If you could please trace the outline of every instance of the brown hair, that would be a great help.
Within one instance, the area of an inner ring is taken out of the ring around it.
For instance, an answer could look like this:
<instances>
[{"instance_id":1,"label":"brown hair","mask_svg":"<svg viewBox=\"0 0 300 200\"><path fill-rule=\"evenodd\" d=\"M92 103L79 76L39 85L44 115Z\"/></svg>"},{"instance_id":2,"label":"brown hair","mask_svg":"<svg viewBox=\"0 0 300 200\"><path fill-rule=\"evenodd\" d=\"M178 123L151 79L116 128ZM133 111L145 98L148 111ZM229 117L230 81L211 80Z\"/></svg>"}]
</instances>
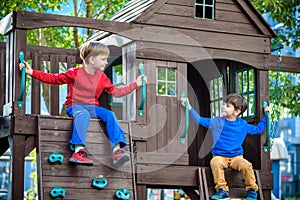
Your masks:
<instances>
[{"instance_id":1,"label":"brown hair","mask_svg":"<svg viewBox=\"0 0 300 200\"><path fill-rule=\"evenodd\" d=\"M226 104L231 104L233 105L235 110L239 110L238 109L242 112L238 115L241 115L247 108L247 100L239 94L233 93L231 94L229 94L225 97L224 102L228 103Z\"/></svg>"},{"instance_id":2,"label":"brown hair","mask_svg":"<svg viewBox=\"0 0 300 200\"><path fill-rule=\"evenodd\" d=\"M90 58L92 56L102 55L106 55L108 56L110 52L108 47L102 43L101 43L98 41L89 41L91 42L87 42L80 46L80 57L83 61L84 62L88 64L89 63L88 58Z\"/></svg>"}]
</instances>

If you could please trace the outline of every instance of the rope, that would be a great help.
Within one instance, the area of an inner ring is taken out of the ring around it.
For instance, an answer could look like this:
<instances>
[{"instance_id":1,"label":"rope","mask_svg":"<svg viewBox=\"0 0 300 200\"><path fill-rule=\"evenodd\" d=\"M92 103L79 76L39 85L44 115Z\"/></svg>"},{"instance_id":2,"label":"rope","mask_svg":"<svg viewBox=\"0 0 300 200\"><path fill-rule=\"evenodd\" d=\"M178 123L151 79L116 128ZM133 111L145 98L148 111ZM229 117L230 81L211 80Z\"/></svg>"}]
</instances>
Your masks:
<instances>
[{"instance_id":1,"label":"rope","mask_svg":"<svg viewBox=\"0 0 300 200\"><path fill-rule=\"evenodd\" d=\"M271 119L270 113L266 113L268 119L267 120L267 132L266 139L264 145L264 151L267 152L268 150L268 144L270 144L270 149L272 149L273 143L278 130L278 125L280 118L280 111L278 111L276 116L275 119L277 120L271 120ZM279 84L279 80L280 72L282 57L281 48L282 50L283 46L282 44L271 48L271 51L275 51L278 50L277 72L276 75L274 90L274 98L272 104L275 105L275 102L279 102L279 108L284 98L284 95L282 94L279 99L279 95L278 94L280 90ZM284 84L282 88L282 91L285 91L286 85ZM273 117L271 118L273 119L275 118ZM274 113L274 111L271 112Z\"/></svg>"}]
</instances>

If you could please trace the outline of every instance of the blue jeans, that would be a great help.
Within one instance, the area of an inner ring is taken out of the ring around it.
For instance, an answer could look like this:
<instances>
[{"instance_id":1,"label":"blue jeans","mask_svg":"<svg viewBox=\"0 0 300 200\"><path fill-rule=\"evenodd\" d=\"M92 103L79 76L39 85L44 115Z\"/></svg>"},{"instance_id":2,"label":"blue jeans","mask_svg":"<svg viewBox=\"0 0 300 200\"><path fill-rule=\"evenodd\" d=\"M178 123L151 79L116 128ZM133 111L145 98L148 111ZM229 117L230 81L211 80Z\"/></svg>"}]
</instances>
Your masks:
<instances>
[{"instance_id":1,"label":"blue jeans","mask_svg":"<svg viewBox=\"0 0 300 200\"><path fill-rule=\"evenodd\" d=\"M111 147L113 147L120 142L120 147L122 148L126 146L126 139L123 131L120 127L117 119L115 115L112 111L106 109L95 105L80 104L76 105L69 106L66 110L66 114L70 117L74 118L73 126L73 130L72 137L69 143L73 145L77 144L86 145L86 136L89 123L91 118L96 118L102 120L106 125L106 130L110 141Z\"/></svg>"}]
</instances>

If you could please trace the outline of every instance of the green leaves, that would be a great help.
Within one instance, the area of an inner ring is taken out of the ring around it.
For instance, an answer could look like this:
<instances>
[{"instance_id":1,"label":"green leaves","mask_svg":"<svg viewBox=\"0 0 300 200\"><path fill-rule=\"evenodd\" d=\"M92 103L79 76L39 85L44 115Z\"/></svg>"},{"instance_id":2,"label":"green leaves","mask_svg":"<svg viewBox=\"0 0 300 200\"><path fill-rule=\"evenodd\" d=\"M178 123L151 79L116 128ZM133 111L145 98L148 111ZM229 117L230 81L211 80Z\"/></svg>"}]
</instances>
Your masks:
<instances>
[{"instance_id":1,"label":"green leaves","mask_svg":"<svg viewBox=\"0 0 300 200\"><path fill-rule=\"evenodd\" d=\"M299 18L297 15L297 11L299 11L299 2L295 0L284 0L286 1L278 0L252 0L253 5L262 13L268 13L272 20L277 21L279 25L281 22L284 26L280 28L273 30L277 33L278 37L274 39L273 44L283 43L287 46L291 46L295 51L299 47L300 43L299 41L300 37L300 33L299 26L300 25Z\"/></svg>"},{"instance_id":2,"label":"green leaves","mask_svg":"<svg viewBox=\"0 0 300 200\"><path fill-rule=\"evenodd\" d=\"M290 46L294 51L300 47L300 23L299 14L296 13L300 11L299 1L295 0L252 0L253 5L262 13L266 13L270 16L272 20L276 21L280 26L274 29L278 37L272 39L272 47L279 44L283 44L286 46ZM269 72L270 84L270 100L273 104L272 119L277 119L277 115L283 117L284 111L284 107L288 109L290 114L294 116L300 116L300 84L297 80L297 75L299 79L299 75L298 74L283 72L271 71ZM278 87L276 87L276 79L278 82Z\"/></svg>"}]
</instances>

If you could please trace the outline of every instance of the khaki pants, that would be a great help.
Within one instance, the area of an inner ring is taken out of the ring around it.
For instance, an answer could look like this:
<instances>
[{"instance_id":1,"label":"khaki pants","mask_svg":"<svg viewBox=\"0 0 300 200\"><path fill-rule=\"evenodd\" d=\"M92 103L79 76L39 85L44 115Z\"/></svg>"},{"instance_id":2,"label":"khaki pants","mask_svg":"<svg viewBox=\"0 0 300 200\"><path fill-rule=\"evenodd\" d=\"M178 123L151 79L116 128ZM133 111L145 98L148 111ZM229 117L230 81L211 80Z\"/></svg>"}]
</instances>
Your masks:
<instances>
[{"instance_id":1,"label":"khaki pants","mask_svg":"<svg viewBox=\"0 0 300 200\"><path fill-rule=\"evenodd\" d=\"M256 183L256 180L252 166L252 163L251 163L242 157L244 156L238 156L231 158L226 157L222 156L213 156L213 157L210 162L211 167L215 185L216 192L217 191L221 188L227 191L229 191L229 189L225 180L224 169L231 168L235 170L237 170L241 172L245 180L246 188L247 192L250 189L255 189L253 190L258 191L258 187Z\"/></svg>"}]
</instances>

